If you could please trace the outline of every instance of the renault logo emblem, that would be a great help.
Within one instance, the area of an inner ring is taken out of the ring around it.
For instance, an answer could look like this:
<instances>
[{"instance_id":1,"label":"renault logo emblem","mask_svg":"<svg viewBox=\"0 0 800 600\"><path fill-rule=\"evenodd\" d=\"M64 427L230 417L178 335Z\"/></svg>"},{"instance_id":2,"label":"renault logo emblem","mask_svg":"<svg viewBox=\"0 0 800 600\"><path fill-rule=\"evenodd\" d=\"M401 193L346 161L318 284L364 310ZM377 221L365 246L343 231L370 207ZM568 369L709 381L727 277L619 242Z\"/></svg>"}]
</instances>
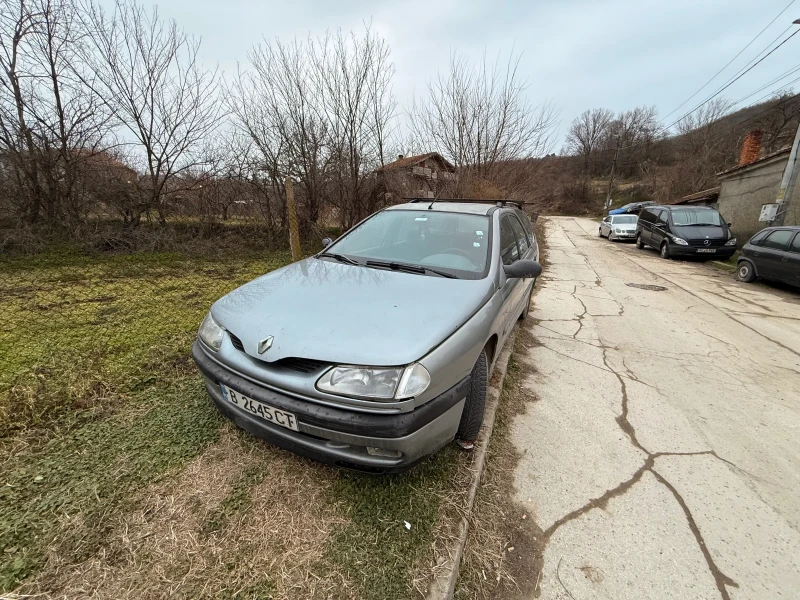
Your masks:
<instances>
[{"instance_id":1,"label":"renault logo emblem","mask_svg":"<svg viewBox=\"0 0 800 600\"><path fill-rule=\"evenodd\" d=\"M271 348L273 341L273 336L269 336L259 342L258 347L258 354L262 354Z\"/></svg>"}]
</instances>

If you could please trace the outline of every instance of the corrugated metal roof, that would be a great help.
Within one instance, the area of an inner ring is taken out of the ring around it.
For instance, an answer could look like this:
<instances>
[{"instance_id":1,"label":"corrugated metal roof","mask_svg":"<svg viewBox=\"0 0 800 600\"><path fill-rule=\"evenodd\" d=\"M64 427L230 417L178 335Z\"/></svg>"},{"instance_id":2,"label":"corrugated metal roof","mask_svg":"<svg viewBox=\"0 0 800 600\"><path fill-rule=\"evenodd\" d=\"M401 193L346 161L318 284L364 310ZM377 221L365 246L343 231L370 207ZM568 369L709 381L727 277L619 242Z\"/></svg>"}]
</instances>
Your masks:
<instances>
[{"instance_id":1,"label":"corrugated metal roof","mask_svg":"<svg viewBox=\"0 0 800 600\"><path fill-rule=\"evenodd\" d=\"M661 204L668 205L691 204L707 201L714 201L719 196L720 188L718 185L717 187L711 188L697 192L669 201L664 202Z\"/></svg>"}]
</instances>

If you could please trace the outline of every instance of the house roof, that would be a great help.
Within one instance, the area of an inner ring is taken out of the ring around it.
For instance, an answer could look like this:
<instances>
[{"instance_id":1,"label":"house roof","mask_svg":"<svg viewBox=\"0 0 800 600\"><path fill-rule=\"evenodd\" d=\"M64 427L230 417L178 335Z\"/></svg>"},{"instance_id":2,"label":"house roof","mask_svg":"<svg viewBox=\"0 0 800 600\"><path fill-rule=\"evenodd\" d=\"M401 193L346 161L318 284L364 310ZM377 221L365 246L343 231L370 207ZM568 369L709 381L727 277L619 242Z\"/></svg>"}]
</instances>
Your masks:
<instances>
[{"instance_id":1,"label":"house roof","mask_svg":"<svg viewBox=\"0 0 800 600\"><path fill-rule=\"evenodd\" d=\"M377 171L393 170L412 167L420 163L429 158L435 157L441 160L444 164L446 166L454 170L456 169L450 162L445 159L437 152L431 152L427 153L401 158L385 165L377 169Z\"/></svg>"},{"instance_id":2,"label":"house roof","mask_svg":"<svg viewBox=\"0 0 800 600\"><path fill-rule=\"evenodd\" d=\"M719 186L693 193L679 198L664 202L662 203L665 205L694 204L707 201L715 201L719 195L720 187Z\"/></svg>"},{"instance_id":3,"label":"house roof","mask_svg":"<svg viewBox=\"0 0 800 600\"><path fill-rule=\"evenodd\" d=\"M791 146L787 146L779 150L766 155L752 162L742 165L738 165L730 169L717 173L716 176L719 177L726 176L735 172L755 166L771 160L784 154L788 154L791 150Z\"/></svg>"}]
</instances>

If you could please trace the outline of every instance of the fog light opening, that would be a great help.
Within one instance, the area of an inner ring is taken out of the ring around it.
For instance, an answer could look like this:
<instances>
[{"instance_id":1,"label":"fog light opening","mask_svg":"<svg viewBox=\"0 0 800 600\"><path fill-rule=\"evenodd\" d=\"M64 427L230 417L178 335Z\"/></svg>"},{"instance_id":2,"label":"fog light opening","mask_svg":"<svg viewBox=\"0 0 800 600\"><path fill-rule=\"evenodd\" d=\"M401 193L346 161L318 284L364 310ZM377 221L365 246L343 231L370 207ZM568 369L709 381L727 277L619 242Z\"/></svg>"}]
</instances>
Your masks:
<instances>
[{"instance_id":1,"label":"fog light opening","mask_svg":"<svg viewBox=\"0 0 800 600\"><path fill-rule=\"evenodd\" d=\"M377 456L389 458L399 458L403 455L400 451L396 450L374 447L367 446L366 449L368 454L372 456Z\"/></svg>"}]
</instances>

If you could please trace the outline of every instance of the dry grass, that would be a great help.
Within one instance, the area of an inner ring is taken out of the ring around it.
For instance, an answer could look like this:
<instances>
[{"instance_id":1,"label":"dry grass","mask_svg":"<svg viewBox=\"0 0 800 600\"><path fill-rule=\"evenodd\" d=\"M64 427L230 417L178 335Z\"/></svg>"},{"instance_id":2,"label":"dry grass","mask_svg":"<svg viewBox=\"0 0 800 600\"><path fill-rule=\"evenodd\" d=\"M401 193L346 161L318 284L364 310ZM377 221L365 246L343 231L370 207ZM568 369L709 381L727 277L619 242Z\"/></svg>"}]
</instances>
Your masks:
<instances>
[{"instance_id":1,"label":"dry grass","mask_svg":"<svg viewBox=\"0 0 800 600\"><path fill-rule=\"evenodd\" d=\"M184 598L309 598L329 596L329 583L313 574L331 529L342 522L324 498L327 486L318 466L246 437L225 424L220 440L178 474L141 492L136 510L120 516L117 524L100 551L83 563L70 565L69 556L60 556L57 543L51 548L46 569L16 592L20 594L39 594L48 598L113 598L117 599ZM252 473L268 473L268 477L251 477Z\"/></svg>"}]
</instances>

